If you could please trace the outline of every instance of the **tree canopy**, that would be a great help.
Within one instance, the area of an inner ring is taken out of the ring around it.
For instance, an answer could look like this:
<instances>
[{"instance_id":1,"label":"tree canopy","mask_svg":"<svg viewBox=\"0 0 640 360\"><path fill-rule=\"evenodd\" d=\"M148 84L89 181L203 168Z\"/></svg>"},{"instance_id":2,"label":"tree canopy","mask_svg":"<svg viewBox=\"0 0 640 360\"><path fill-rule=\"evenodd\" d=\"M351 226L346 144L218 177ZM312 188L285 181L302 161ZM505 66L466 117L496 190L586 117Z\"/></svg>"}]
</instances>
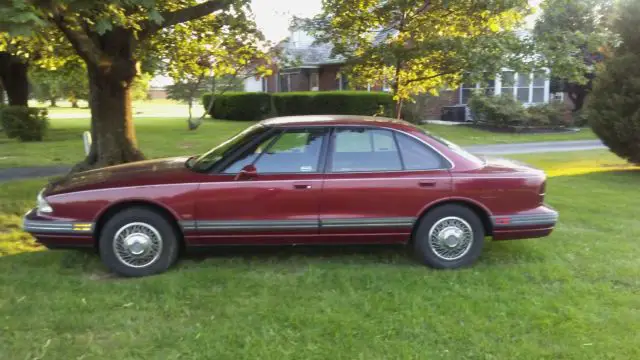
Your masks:
<instances>
[{"instance_id":1,"label":"tree canopy","mask_svg":"<svg viewBox=\"0 0 640 360\"><path fill-rule=\"evenodd\" d=\"M595 72L594 65L602 60L603 56L612 40L612 34L610 30L610 23L613 5L613 0L545 0L541 5L542 13L536 22L534 29L534 36L537 52L543 55L545 66L551 69L551 73L554 78L560 80L561 86L557 91L566 91L574 104L574 111L580 110L590 89Z\"/></svg>"},{"instance_id":2,"label":"tree canopy","mask_svg":"<svg viewBox=\"0 0 640 360\"><path fill-rule=\"evenodd\" d=\"M461 81L463 73L480 74L485 71L495 73L508 62L518 63L518 54L522 54L521 43L514 31L530 11L527 0L468 1L428 0L324 0L322 13L304 24L319 40L334 44L334 54L345 56L350 67L350 81L356 85L364 87L368 84L389 84L397 100L409 99L417 94L430 92L434 93L446 86L455 86Z\"/></svg>"},{"instance_id":3,"label":"tree canopy","mask_svg":"<svg viewBox=\"0 0 640 360\"><path fill-rule=\"evenodd\" d=\"M98 1L74 0L8 0L0 4L0 29L7 32L4 36L13 39L20 37L42 37L49 32L56 32L64 35L65 43L71 46L74 54L83 60L86 66L89 80L93 141L91 151L84 163L77 166L77 170L114 164L142 159L143 155L137 148L131 108L131 87L143 63L151 57L157 59L163 48L163 42L174 41L178 33L194 34L193 29L208 26L206 35L201 38L216 45L228 30L253 21L250 15L249 0L120 0ZM188 47L190 42L183 38L173 45ZM185 48L179 47L173 52L180 53Z\"/></svg>"},{"instance_id":4,"label":"tree canopy","mask_svg":"<svg viewBox=\"0 0 640 360\"><path fill-rule=\"evenodd\" d=\"M633 0L622 0L611 30L617 35L619 40L613 48L611 54L598 67L592 93L587 102L586 110L590 124L594 131L601 139L615 154L636 164L640 164L640 65L640 34L637 29L640 22L640 2Z\"/></svg>"}]
</instances>

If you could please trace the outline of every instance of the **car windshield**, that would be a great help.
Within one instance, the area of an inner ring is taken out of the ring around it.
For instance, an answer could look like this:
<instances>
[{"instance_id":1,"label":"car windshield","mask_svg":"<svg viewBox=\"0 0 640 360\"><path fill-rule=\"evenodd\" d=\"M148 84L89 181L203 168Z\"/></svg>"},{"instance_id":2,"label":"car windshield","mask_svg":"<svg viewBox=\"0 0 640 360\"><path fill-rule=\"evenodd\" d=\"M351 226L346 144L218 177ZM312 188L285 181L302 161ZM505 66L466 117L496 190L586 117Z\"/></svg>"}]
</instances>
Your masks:
<instances>
[{"instance_id":1,"label":"car windshield","mask_svg":"<svg viewBox=\"0 0 640 360\"><path fill-rule=\"evenodd\" d=\"M267 128L258 124L257 125L251 126L204 154L200 156L191 158L187 161L186 166L196 171L202 172L207 171L213 167L217 163L226 157L231 152L260 134L267 130Z\"/></svg>"},{"instance_id":2,"label":"car windshield","mask_svg":"<svg viewBox=\"0 0 640 360\"><path fill-rule=\"evenodd\" d=\"M478 157L470 153L462 148L458 145L447 140L432 134L424 129L420 129L424 134L448 148L452 151L468 160L476 163L479 165L484 165L485 161Z\"/></svg>"}]
</instances>

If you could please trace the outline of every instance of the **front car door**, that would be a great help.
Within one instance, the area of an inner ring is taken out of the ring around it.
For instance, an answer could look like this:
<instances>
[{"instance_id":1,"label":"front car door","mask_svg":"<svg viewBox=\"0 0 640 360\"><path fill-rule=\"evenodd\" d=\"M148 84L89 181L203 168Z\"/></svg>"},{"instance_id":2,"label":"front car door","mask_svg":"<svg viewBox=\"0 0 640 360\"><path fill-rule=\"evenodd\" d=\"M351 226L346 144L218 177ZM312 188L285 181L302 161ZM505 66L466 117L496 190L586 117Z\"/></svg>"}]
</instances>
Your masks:
<instances>
[{"instance_id":1,"label":"front car door","mask_svg":"<svg viewBox=\"0 0 640 360\"><path fill-rule=\"evenodd\" d=\"M408 134L390 129L363 127L336 127L332 133L320 207L320 233L326 241L340 243L391 243L406 242L409 238L416 219L427 206L438 200L449 196L451 188L450 163L430 146Z\"/></svg>"},{"instance_id":2,"label":"front car door","mask_svg":"<svg viewBox=\"0 0 640 360\"><path fill-rule=\"evenodd\" d=\"M322 155L328 142L325 128L290 128L288 129L276 129L259 141L241 150L216 174L212 174L210 181L201 183L196 204L196 210L198 239L197 244L289 244L300 238L318 236L319 220L318 216L322 179L321 171ZM246 165L254 165L258 173L250 178L238 175Z\"/></svg>"}]
</instances>

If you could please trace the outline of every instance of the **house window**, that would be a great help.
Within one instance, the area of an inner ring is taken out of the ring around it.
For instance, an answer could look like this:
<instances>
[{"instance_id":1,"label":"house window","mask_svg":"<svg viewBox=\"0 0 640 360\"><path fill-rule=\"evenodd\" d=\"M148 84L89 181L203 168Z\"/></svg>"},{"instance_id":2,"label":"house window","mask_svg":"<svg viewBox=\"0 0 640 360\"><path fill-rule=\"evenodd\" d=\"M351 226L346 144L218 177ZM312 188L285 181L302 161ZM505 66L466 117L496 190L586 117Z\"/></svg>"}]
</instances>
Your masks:
<instances>
[{"instance_id":1,"label":"house window","mask_svg":"<svg viewBox=\"0 0 640 360\"><path fill-rule=\"evenodd\" d=\"M310 90L313 91L318 91L319 89L319 73L317 72L312 72L310 75Z\"/></svg>"},{"instance_id":2,"label":"house window","mask_svg":"<svg viewBox=\"0 0 640 360\"><path fill-rule=\"evenodd\" d=\"M545 72L540 71L534 73L533 77L532 90L532 98L531 103L545 103L545 84L547 77Z\"/></svg>"},{"instance_id":3,"label":"house window","mask_svg":"<svg viewBox=\"0 0 640 360\"><path fill-rule=\"evenodd\" d=\"M348 90L349 86L348 81L348 77L339 72L337 75L336 80L336 89L341 90Z\"/></svg>"},{"instance_id":4,"label":"house window","mask_svg":"<svg viewBox=\"0 0 640 360\"><path fill-rule=\"evenodd\" d=\"M484 92L486 95L491 96L495 94L495 80L488 80L482 83L468 83L470 82L463 83L460 89L460 104L467 104L475 92Z\"/></svg>"},{"instance_id":5,"label":"house window","mask_svg":"<svg viewBox=\"0 0 640 360\"><path fill-rule=\"evenodd\" d=\"M460 104L467 104L473 93L476 90L477 84L471 83L463 83L461 87L461 93Z\"/></svg>"},{"instance_id":6,"label":"house window","mask_svg":"<svg viewBox=\"0 0 640 360\"><path fill-rule=\"evenodd\" d=\"M531 86L531 81L530 74L529 73L525 74L518 74L517 79L517 85L516 96L517 100L523 103L528 103L530 98Z\"/></svg>"},{"instance_id":7,"label":"house window","mask_svg":"<svg viewBox=\"0 0 640 360\"><path fill-rule=\"evenodd\" d=\"M290 74L280 74L279 77L279 91L282 92L289 92L291 87L291 81Z\"/></svg>"},{"instance_id":8,"label":"house window","mask_svg":"<svg viewBox=\"0 0 640 360\"><path fill-rule=\"evenodd\" d=\"M511 71L506 71L502 72L502 82L501 93L504 94L513 96L514 92L515 78L515 72Z\"/></svg>"},{"instance_id":9,"label":"house window","mask_svg":"<svg viewBox=\"0 0 640 360\"><path fill-rule=\"evenodd\" d=\"M544 71L538 71L533 73L517 73L513 71L503 71L501 74L501 82L500 93L512 96L522 103L527 104L544 103L546 96L548 77L547 73Z\"/></svg>"}]
</instances>

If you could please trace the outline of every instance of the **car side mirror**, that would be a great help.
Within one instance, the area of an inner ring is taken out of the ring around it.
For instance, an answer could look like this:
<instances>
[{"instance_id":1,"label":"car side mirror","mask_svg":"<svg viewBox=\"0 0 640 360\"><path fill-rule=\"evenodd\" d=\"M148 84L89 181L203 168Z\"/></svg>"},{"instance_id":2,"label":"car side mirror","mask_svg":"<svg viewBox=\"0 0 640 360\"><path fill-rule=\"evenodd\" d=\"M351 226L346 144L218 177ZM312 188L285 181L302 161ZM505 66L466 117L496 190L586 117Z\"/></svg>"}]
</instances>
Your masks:
<instances>
[{"instance_id":1,"label":"car side mirror","mask_svg":"<svg viewBox=\"0 0 640 360\"><path fill-rule=\"evenodd\" d=\"M249 180L254 178L258 176L257 170L255 166L251 164L244 166L237 175L236 174L235 180Z\"/></svg>"}]
</instances>

